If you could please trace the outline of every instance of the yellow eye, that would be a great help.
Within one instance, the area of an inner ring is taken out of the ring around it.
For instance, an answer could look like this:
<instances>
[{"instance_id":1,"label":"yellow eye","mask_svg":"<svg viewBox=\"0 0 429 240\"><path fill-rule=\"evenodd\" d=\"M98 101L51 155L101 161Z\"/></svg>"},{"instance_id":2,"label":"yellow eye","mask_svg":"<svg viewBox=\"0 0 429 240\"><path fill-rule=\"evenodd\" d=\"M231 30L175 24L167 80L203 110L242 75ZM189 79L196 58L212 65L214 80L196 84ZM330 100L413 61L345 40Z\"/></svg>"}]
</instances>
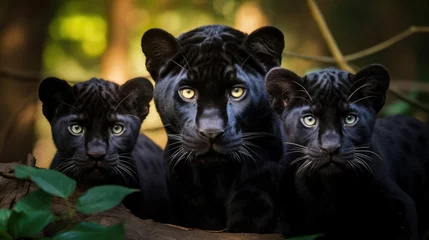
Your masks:
<instances>
[{"instance_id":1,"label":"yellow eye","mask_svg":"<svg viewBox=\"0 0 429 240\"><path fill-rule=\"evenodd\" d=\"M119 135L123 133L125 129L126 128L122 125L120 124L116 124L112 126L111 129L112 133L115 135Z\"/></svg>"},{"instance_id":2,"label":"yellow eye","mask_svg":"<svg viewBox=\"0 0 429 240\"><path fill-rule=\"evenodd\" d=\"M352 114L348 114L344 119L345 124L350 125L352 125L356 123L358 119L357 116Z\"/></svg>"},{"instance_id":3,"label":"yellow eye","mask_svg":"<svg viewBox=\"0 0 429 240\"><path fill-rule=\"evenodd\" d=\"M79 135L83 133L84 131L83 127L77 124L75 124L68 127L68 128L70 132L74 135Z\"/></svg>"},{"instance_id":4,"label":"yellow eye","mask_svg":"<svg viewBox=\"0 0 429 240\"><path fill-rule=\"evenodd\" d=\"M195 91L193 89L189 88L184 88L179 91L181 96L186 100L189 100L194 98L195 96Z\"/></svg>"},{"instance_id":5,"label":"yellow eye","mask_svg":"<svg viewBox=\"0 0 429 240\"><path fill-rule=\"evenodd\" d=\"M234 87L233 89L232 87L231 94L232 97L237 99L243 96L245 92L245 89L241 87Z\"/></svg>"},{"instance_id":6,"label":"yellow eye","mask_svg":"<svg viewBox=\"0 0 429 240\"><path fill-rule=\"evenodd\" d=\"M307 115L307 116L301 118L301 122L305 125L304 126L308 127L312 127L316 125L317 121L315 117L311 115Z\"/></svg>"}]
</instances>

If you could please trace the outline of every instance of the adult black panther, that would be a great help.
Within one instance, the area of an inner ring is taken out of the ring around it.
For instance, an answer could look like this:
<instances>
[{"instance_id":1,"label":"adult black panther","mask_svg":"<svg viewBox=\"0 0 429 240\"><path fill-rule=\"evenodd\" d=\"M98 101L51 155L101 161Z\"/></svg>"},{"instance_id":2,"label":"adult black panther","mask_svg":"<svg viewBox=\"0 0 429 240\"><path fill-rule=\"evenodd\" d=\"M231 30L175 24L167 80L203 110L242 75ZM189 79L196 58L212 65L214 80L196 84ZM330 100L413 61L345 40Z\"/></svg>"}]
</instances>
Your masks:
<instances>
[{"instance_id":1,"label":"adult black panther","mask_svg":"<svg viewBox=\"0 0 429 240\"><path fill-rule=\"evenodd\" d=\"M205 229L225 229L232 232L271 232L275 225L275 214L273 200L277 175L277 163L283 152L283 146L279 121L271 108L264 84L264 74L273 67L280 65L284 43L283 34L276 28L268 26L258 29L249 35L227 26L211 25L199 27L176 38L162 29L150 29L142 36L142 49L146 57L146 67L156 82L154 96L156 106L168 134L168 141L165 151L165 160L169 171L168 180L177 224Z\"/></svg>"}]
</instances>

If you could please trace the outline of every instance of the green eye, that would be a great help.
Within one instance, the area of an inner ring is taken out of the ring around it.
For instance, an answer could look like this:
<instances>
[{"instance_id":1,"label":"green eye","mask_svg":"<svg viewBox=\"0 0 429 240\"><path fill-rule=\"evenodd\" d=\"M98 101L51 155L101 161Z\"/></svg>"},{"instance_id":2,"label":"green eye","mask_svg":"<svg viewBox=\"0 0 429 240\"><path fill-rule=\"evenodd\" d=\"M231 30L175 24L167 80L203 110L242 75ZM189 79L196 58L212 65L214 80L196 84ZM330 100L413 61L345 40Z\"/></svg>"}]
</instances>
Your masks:
<instances>
[{"instance_id":1,"label":"green eye","mask_svg":"<svg viewBox=\"0 0 429 240\"><path fill-rule=\"evenodd\" d=\"M312 127L316 125L317 121L315 117L311 115L307 115L307 116L301 118L301 122L302 122L304 126L308 127Z\"/></svg>"},{"instance_id":2,"label":"green eye","mask_svg":"<svg viewBox=\"0 0 429 240\"><path fill-rule=\"evenodd\" d=\"M78 124L75 124L68 127L68 128L71 134L72 133L74 135L81 135L84 131L83 127Z\"/></svg>"},{"instance_id":3,"label":"green eye","mask_svg":"<svg viewBox=\"0 0 429 240\"><path fill-rule=\"evenodd\" d=\"M358 119L357 116L352 114L348 114L344 119L345 124L350 125L352 125L356 123Z\"/></svg>"},{"instance_id":4,"label":"green eye","mask_svg":"<svg viewBox=\"0 0 429 240\"><path fill-rule=\"evenodd\" d=\"M233 89L232 87L231 93L230 93L233 98L237 99L241 98L244 94L245 92L245 88L241 87L234 87Z\"/></svg>"},{"instance_id":5,"label":"green eye","mask_svg":"<svg viewBox=\"0 0 429 240\"><path fill-rule=\"evenodd\" d=\"M125 129L126 128L122 125L120 124L116 124L112 126L111 129L112 133L115 135L119 135L123 133Z\"/></svg>"}]
</instances>

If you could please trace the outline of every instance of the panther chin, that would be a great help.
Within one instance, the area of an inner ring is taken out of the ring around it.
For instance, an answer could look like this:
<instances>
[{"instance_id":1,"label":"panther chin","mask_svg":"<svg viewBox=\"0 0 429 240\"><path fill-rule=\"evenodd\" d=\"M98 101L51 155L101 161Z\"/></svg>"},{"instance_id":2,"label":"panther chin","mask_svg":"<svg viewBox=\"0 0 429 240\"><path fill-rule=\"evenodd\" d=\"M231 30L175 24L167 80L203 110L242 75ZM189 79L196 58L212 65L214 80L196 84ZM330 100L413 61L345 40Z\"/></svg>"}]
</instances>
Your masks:
<instances>
[{"instance_id":1,"label":"panther chin","mask_svg":"<svg viewBox=\"0 0 429 240\"><path fill-rule=\"evenodd\" d=\"M350 168L346 162L350 160L334 155L332 156L314 157L310 157L310 159L303 163L300 168L300 172L305 172L310 175L319 174L323 176L336 175L347 173Z\"/></svg>"},{"instance_id":2,"label":"panther chin","mask_svg":"<svg viewBox=\"0 0 429 240\"><path fill-rule=\"evenodd\" d=\"M95 185L101 185L106 182L106 178L108 180L110 175L108 169L102 161L93 161L93 162L86 164L86 166L82 168L82 171L79 177L79 181L86 184Z\"/></svg>"}]
</instances>

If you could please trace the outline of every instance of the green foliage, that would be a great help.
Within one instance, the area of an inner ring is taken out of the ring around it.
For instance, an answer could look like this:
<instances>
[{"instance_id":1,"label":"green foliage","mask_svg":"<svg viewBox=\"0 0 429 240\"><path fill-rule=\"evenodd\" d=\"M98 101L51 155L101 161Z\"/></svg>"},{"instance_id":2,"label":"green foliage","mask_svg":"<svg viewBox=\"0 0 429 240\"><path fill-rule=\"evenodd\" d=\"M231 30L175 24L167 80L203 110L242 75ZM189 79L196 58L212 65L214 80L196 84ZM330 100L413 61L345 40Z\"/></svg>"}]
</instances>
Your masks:
<instances>
[{"instance_id":1,"label":"green foliage","mask_svg":"<svg viewBox=\"0 0 429 240\"><path fill-rule=\"evenodd\" d=\"M20 212L12 211L9 219L7 225L7 230L13 238L31 237L37 234L45 228L49 223L53 222L55 218L53 214L49 211L45 210L40 211Z\"/></svg>"},{"instance_id":2,"label":"green foliage","mask_svg":"<svg viewBox=\"0 0 429 240\"><path fill-rule=\"evenodd\" d=\"M71 221L73 216L71 205L68 198L74 191L76 187L76 181L55 170L47 169L42 169L26 166L15 166L15 177L22 179L29 179L35 183L40 189L34 191L28 195L22 198L13 206L12 210L8 209L0 209L0 239L11 240L23 238L33 238L38 236L47 225L57 220L50 209L53 196L62 197L69 207L68 220ZM79 197L76 209L78 212L89 214L110 209L118 204L129 194L139 190L112 185L90 188L86 193ZM55 236L51 238L44 238L42 239L61 240L78 240L124 239L124 227L123 223L108 227L89 222L81 222L70 228L64 229Z\"/></svg>"},{"instance_id":3,"label":"green foliage","mask_svg":"<svg viewBox=\"0 0 429 240\"><path fill-rule=\"evenodd\" d=\"M138 190L130 189L125 187L112 185L106 185L102 186L98 186L88 190L87 192L78 199L77 206L77 211L81 213L88 214L104 211L113 207L119 204L124 198L126 196Z\"/></svg>"},{"instance_id":4,"label":"green foliage","mask_svg":"<svg viewBox=\"0 0 429 240\"><path fill-rule=\"evenodd\" d=\"M73 228L66 232L58 234L58 235L52 238L52 240L110 240L108 239L115 240L119 240L124 239L124 225L120 224L112 226L107 227L99 225L95 223L88 222L84 222L78 224Z\"/></svg>"},{"instance_id":5,"label":"green foliage","mask_svg":"<svg viewBox=\"0 0 429 240\"><path fill-rule=\"evenodd\" d=\"M12 212L11 210L7 209L0 209L0 230L4 230L6 229L8 220Z\"/></svg>"},{"instance_id":6,"label":"green foliage","mask_svg":"<svg viewBox=\"0 0 429 240\"><path fill-rule=\"evenodd\" d=\"M314 240L321 236L320 234L316 234L314 235L302 236L298 237L288 238L288 240Z\"/></svg>"},{"instance_id":7,"label":"green foliage","mask_svg":"<svg viewBox=\"0 0 429 240\"><path fill-rule=\"evenodd\" d=\"M412 107L408 102L401 100L396 100L391 103L390 104L385 106L382 110L382 114L386 116L390 116L399 114L406 115L410 115L411 112L413 108ZM409 99L417 100L418 96L418 92L417 90L413 90L412 92L411 90L407 97L411 98Z\"/></svg>"},{"instance_id":8,"label":"green foliage","mask_svg":"<svg viewBox=\"0 0 429 240\"><path fill-rule=\"evenodd\" d=\"M52 170L48 169L38 169L27 166L15 166L15 176L22 179L29 178L41 188L49 194L63 198L67 198L72 194L76 187L76 181L57 171Z\"/></svg>"},{"instance_id":9,"label":"green foliage","mask_svg":"<svg viewBox=\"0 0 429 240\"><path fill-rule=\"evenodd\" d=\"M49 210L51 205L52 200L52 196L41 189L39 189L22 198L14 205L13 210L17 212L26 212L40 210Z\"/></svg>"}]
</instances>

